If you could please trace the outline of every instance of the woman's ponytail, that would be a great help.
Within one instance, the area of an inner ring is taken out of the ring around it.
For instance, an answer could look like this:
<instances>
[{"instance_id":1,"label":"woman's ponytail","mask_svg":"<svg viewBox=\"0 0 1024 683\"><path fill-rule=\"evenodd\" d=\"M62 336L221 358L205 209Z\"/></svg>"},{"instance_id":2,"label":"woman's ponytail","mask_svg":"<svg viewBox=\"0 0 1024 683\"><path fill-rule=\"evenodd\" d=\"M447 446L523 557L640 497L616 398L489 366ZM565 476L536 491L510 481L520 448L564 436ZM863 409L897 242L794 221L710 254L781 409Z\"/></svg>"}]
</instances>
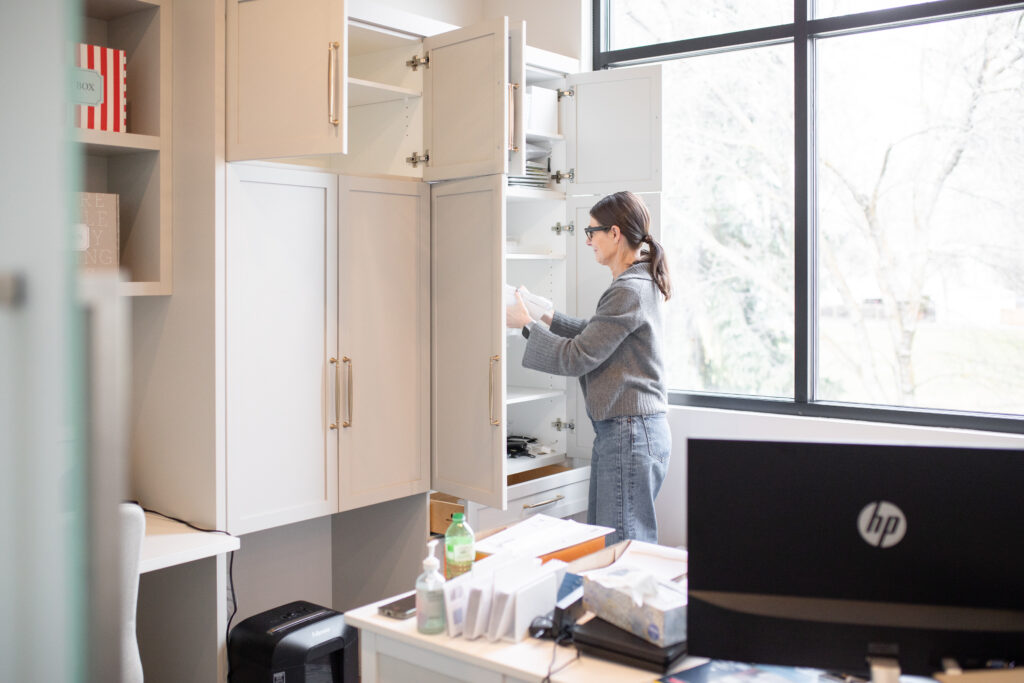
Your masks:
<instances>
[{"instance_id":1,"label":"woman's ponytail","mask_svg":"<svg viewBox=\"0 0 1024 683\"><path fill-rule=\"evenodd\" d=\"M604 197L591 208L590 214L603 225L617 225L630 246L635 249L645 243L649 245L645 260L649 262L652 279L667 301L671 295L671 285L664 248L650 234L650 214L644 202L632 192L622 191Z\"/></svg>"}]
</instances>

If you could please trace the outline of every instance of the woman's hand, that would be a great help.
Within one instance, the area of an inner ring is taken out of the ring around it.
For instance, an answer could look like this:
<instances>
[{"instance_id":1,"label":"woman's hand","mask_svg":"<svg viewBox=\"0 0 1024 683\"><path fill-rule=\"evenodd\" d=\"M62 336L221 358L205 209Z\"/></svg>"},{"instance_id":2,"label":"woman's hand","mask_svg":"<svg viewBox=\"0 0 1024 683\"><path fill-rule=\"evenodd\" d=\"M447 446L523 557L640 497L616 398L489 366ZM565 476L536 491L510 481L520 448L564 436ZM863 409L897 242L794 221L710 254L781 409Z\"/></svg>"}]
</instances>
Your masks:
<instances>
[{"instance_id":1,"label":"woman's hand","mask_svg":"<svg viewBox=\"0 0 1024 683\"><path fill-rule=\"evenodd\" d=\"M521 328L530 323L532 319L519 292L515 292L516 303L509 305L506 309L506 325L510 328Z\"/></svg>"}]
</instances>

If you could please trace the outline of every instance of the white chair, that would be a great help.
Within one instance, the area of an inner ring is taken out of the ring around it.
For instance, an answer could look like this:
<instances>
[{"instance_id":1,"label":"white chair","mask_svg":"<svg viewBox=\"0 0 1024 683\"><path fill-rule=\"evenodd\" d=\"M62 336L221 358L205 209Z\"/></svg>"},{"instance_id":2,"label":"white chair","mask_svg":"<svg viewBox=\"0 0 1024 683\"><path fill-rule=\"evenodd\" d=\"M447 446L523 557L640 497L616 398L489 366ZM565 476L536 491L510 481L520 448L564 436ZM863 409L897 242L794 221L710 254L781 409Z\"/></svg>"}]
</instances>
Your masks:
<instances>
[{"instance_id":1,"label":"white chair","mask_svg":"<svg viewBox=\"0 0 1024 683\"><path fill-rule=\"evenodd\" d=\"M121 503L119 507L121 534L121 578L122 594L121 617L121 683L142 683L144 679L142 666L136 634L136 612L139 582L139 566L142 543L145 533L145 514L140 506L132 503Z\"/></svg>"}]
</instances>

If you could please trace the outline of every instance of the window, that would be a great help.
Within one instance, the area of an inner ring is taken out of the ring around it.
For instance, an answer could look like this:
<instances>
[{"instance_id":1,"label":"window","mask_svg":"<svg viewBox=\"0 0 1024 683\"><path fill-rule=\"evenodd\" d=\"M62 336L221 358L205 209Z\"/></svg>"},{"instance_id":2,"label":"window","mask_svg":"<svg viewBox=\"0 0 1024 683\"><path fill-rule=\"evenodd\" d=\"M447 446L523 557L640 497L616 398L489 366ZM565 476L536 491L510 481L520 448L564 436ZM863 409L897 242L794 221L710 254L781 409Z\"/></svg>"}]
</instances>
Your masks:
<instances>
[{"instance_id":1,"label":"window","mask_svg":"<svg viewBox=\"0 0 1024 683\"><path fill-rule=\"evenodd\" d=\"M995 0L939 0L915 4L886 0L761 1L665 3L646 0L595 0L595 69L664 59L664 178L661 227L676 294L666 308L668 377L673 403L1020 432L1024 431L1024 128L1024 17L1020 4Z\"/></svg>"}]
</instances>

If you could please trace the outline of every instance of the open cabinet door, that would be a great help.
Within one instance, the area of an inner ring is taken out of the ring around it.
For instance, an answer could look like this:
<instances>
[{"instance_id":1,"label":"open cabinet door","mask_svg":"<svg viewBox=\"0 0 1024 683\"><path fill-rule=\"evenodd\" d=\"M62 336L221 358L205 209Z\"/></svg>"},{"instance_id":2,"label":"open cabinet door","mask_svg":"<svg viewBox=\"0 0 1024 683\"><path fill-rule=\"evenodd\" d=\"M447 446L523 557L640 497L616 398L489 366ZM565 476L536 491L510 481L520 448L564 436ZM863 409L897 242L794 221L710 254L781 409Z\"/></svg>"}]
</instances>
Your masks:
<instances>
[{"instance_id":1,"label":"open cabinet door","mask_svg":"<svg viewBox=\"0 0 1024 683\"><path fill-rule=\"evenodd\" d=\"M567 141L567 165L575 170L575 182L567 185L567 192L574 195L605 194L627 189L637 192L661 192L662 182L662 72L660 64L577 74L567 78L567 83L574 96L562 98L564 130Z\"/></svg>"},{"instance_id":2,"label":"open cabinet door","mask_svg":"<svg viewBox=\"0 0 1024 683\"><path fill-rule=\"evenodd\" d=\"M432 489L496 508L506 508L506 461L505 380L506 344L503 300L505 221L505 180L501 174L431 185L432 261L432 368L433 372Z\"/></svg>"},{"instance_id":3,"label":"open cabinet door","mask_svg":"<svg viewBox=\"0 0 1024 683\"><path fill-rule=\"evenodd\" d=\"M599 199L593 196L568 198L566 204L567 217L576 227L567 244L567 276L570 294L567 300L567 314L575 317L588 319L594 315L598 300L612 282L610 269L597 262L592 248L587 246L583 228L589 224L589 209ZM569 444L569 456L590 458L595 434L577 381L568 386L568 412L575 425ZM651 215L651 235L661 243L661 193L656 193L640 194Z\"/></svg>"},{"instance_id":4,"label":"open cabinet door","mask_svg":"<svg viewBox=\"0 0 1024 683\"><path fill-rule=\"evenodd\" d=\"M474 26L444 33L423 39L429 62L424 71L423 92L423 138L429 160L424 169L424 180L431 181L506 173L508 166L509 116L509 32L507 16Z\"/></svg>"}]
</instances>

